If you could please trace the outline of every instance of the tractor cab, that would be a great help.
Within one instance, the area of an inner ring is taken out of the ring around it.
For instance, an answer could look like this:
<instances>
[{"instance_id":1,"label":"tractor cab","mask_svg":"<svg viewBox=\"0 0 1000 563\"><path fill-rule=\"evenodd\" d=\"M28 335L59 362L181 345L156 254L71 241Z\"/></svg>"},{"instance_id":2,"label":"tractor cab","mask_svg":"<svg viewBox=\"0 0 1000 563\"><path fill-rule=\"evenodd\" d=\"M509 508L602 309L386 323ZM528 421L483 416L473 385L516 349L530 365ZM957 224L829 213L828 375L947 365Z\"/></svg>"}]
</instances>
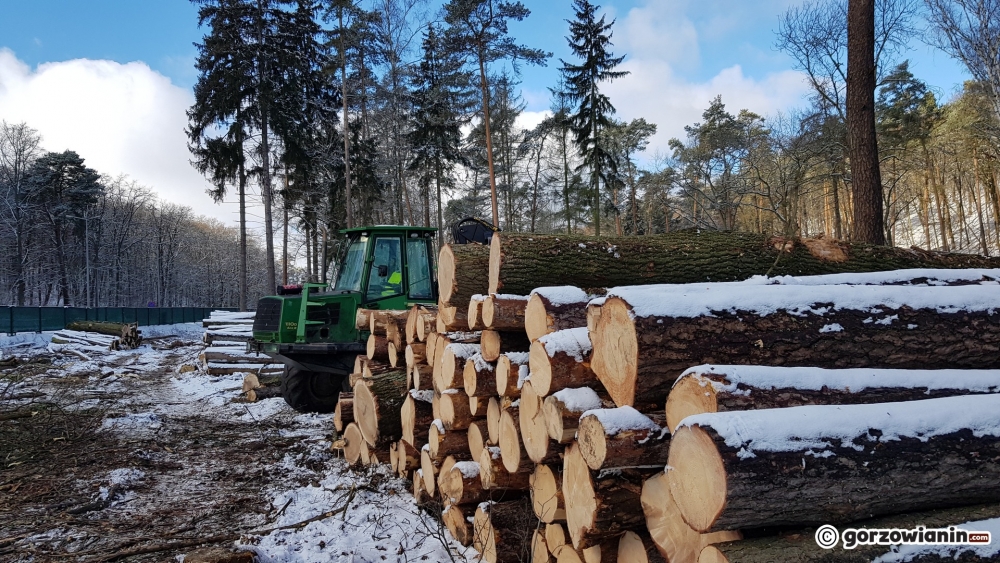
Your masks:
<instances>
[{"instance_id":1,"label":"tractor cab","mask_svg":"<svg viewBox=\"0 0 1000 563\"><path fill-rule=\"evenodd\" d=\"M345 238L338 264L336 280L332 285L316 283L279 287L276 295L262 298L258 303L249 349L265 354L285 366L282 382L283 397L294 409L305 411L330 412L335 407L340 390L347 388L347 377L353 369L355 357L366 350L367 328L357 329L356 324L357 309L404 310L415 304L434 304L437 300L434 227L373 226L345 230L341 233Z\"/></svg>"}]
</instances>

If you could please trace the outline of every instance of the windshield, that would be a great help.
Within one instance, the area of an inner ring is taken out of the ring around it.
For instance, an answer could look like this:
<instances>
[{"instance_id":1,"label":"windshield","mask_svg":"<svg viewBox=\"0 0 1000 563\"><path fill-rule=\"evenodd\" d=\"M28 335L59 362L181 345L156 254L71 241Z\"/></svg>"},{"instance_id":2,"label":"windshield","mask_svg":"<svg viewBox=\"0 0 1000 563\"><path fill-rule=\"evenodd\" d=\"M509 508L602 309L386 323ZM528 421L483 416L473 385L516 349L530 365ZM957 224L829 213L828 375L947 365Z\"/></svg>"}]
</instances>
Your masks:
<instances>
[{"instance_id":1,"label":"windshield","mask_svg":"<svg viewBox=\"0 0 1000 563\"><path fill-rule=\"evenodd\" d=\"M368 237L362 236L353 240L349 246L339 272L336 284L334 290L361 291L361 281L364 263L366 243Z\"/></svg>"}]
</instances>

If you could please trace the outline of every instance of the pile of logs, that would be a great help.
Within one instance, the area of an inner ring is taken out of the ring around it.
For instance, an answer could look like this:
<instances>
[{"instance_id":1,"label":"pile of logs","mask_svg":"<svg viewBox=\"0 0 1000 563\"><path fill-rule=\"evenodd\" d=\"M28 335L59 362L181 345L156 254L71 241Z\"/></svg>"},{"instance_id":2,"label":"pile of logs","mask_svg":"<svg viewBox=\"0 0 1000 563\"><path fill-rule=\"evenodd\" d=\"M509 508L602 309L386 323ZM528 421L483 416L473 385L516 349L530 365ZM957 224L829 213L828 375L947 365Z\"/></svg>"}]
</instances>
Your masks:
<instances>
[{"instance_id":1,"label":"pile of logs","mask_svg":"<svg viewBox=\"0 0 1000 563\"><path fill-rule=\"evenodd\" d=\"M105 346L109 350L129 350L137 348L142 344L141 332L136 323L123 323L92 321L75 321L68 323L65 330L56 333L56 337L70 341L79 341L92 345Z\"/></svg>"},{"instance_id":2,"label":"pile of logs","mask_svg":"<svg viewBox=\"0 0 1000 563\"><path fill-rule=\"evenodd\" d=\"M208 345L199 356L199 362L203 371L210 375L226 375L240 373L251 373L261 378L261 381L271 381L263 376L280 375L283 369L281 364L272 363L271 359L264 355L248 352L246 343L252 335L253 312L238 313L225 311L213 311L208 318L202 321L205 331L204 340ZM248 393L258 387L250 386L245 392L251 401L264 397L267 393Z\"/></svg>"},{"instance_id":3,"label":"pile of logs","mask_svg":"<svg viewBox=\"0 0 1000 563\"><path fill-rule=\"evenodd\" d=\"M412 483L417 505L437 511L456 542L474 546L486 561L591 562L855 561L861 551L821 550L811 538L815 527L880 517L884 528L924 522L951 525L1000 515L1000 370L999 270L916 270L733 282L784 264L779 273L871 271L878 267L991 267L995 260L814 241L756 241L753 235L712 234L703 239L688 232L676 238L593 239L497 234L490 245L444 246L439 261L438 308L359 312L357 325L370 331L368 354L356 360L352 394L343 393L334 418L351 464L386 463ZM611 287L616 284L727 279L731 282ZM705 255L715 253L733 263L718 272ZM864 546L865 558L886 554L889 546Z\"/></svg>"}]
</instances>

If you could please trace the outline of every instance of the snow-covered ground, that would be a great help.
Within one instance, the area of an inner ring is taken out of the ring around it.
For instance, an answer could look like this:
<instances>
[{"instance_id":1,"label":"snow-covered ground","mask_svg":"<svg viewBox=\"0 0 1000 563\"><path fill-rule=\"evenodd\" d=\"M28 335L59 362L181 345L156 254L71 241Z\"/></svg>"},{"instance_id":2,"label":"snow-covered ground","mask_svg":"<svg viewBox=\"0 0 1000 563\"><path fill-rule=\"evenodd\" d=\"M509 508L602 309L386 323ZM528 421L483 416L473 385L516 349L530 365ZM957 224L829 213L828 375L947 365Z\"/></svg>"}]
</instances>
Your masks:
<instances>
[{"instance_id":1,"label":"snow-covered ground","mask_svg":"<svg viewBox=\"0 0 1000 563\"><path fill-rule=\"evenodd\" d=\"M280 398L248 403L241 399L242 374L215 377L183 366L197 366L203 328L195 323L141 328L147 343L134 351L85 352L90 361L51 343L51 333L0 336L0 358L19 357L25 363L15 370L0 371L0 406L11 411L39 409L54 422L93 426L91 434L58 442L59 450L52 450L49 441L15 445L0 471L0 490L9 495L0 512L0 535L15 541L0 544L0 561L42 561L69 555L80 561L100 560L131 550L182 543L197 538L225 538L215 544L254 551L261 562L341 562L475 561L477 553L452 541L438 521L418 509L409 491L410 484L390 474L386 466L351 471L332 449L332 415L301 414L289 409ZM180 560L192 546L133 556L130 561ZM40 416L18 421L28 443L42 421ZM58 483L58 488L34 488L42 478Z\"/></svg>"}]
</instances>

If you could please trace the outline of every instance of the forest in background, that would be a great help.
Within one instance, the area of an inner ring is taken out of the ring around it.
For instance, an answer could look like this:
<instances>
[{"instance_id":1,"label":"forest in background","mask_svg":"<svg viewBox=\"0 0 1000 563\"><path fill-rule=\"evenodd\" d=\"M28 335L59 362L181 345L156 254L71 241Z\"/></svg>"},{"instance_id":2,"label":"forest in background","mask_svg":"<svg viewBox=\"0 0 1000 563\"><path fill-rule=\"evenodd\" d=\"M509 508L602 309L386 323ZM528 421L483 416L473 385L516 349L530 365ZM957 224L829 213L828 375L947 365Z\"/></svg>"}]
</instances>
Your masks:
<instances>
[{"instance_id":1,"label":"forest in background","mask_svg":"<svg viewBox=\"0 0 1000 563\"><path fill-rule=\"evenodd\" d=\"M493 218L501 229L519 232L642 235L697 228L850 239L855 228L846 112L848 0L815 0L790 9L778 20L774 46L790 56L813 91L799 111L766 117L716 98L665 154L645 154L657 126L640 118L622 122L600 85L621 76L613 49L613 28L590 2L577 0L566 33L576 59L559 62L508 35L507 23L531 16L521 2L450 0L437 12L420 0L196 0L205 37L199 47L198 78L188 132L193 163L213 183L212 196L242 201L241 225L235 229L191 216L191 211L165 204L127 178L99 177L100 190L78 196L12 188L11 143L0 144L0 248L1 303L39 304L205 304L245 306L284 278L279 265L292 264L289 281L328 281L341 239L334 233L348 226L390 223L444 227L466 216ZM992 24L1000 15L997 0L876 0L875 5L876 122L885 237L888 244L996 255L1000 250L1000 32ZM954 57L974 76L956 96L943 100L908 70L906 47L919 34ZM518 69L525 64L559 64L562 79L551 87L551 110L537 127L522 128L518 118L526 106L519 94ZM248 231L246 214L264 217L261 232ZM38 151L31 159L57 157ZM30 125L5 124L9 131Z\"/></svg>"}]
</instances>

